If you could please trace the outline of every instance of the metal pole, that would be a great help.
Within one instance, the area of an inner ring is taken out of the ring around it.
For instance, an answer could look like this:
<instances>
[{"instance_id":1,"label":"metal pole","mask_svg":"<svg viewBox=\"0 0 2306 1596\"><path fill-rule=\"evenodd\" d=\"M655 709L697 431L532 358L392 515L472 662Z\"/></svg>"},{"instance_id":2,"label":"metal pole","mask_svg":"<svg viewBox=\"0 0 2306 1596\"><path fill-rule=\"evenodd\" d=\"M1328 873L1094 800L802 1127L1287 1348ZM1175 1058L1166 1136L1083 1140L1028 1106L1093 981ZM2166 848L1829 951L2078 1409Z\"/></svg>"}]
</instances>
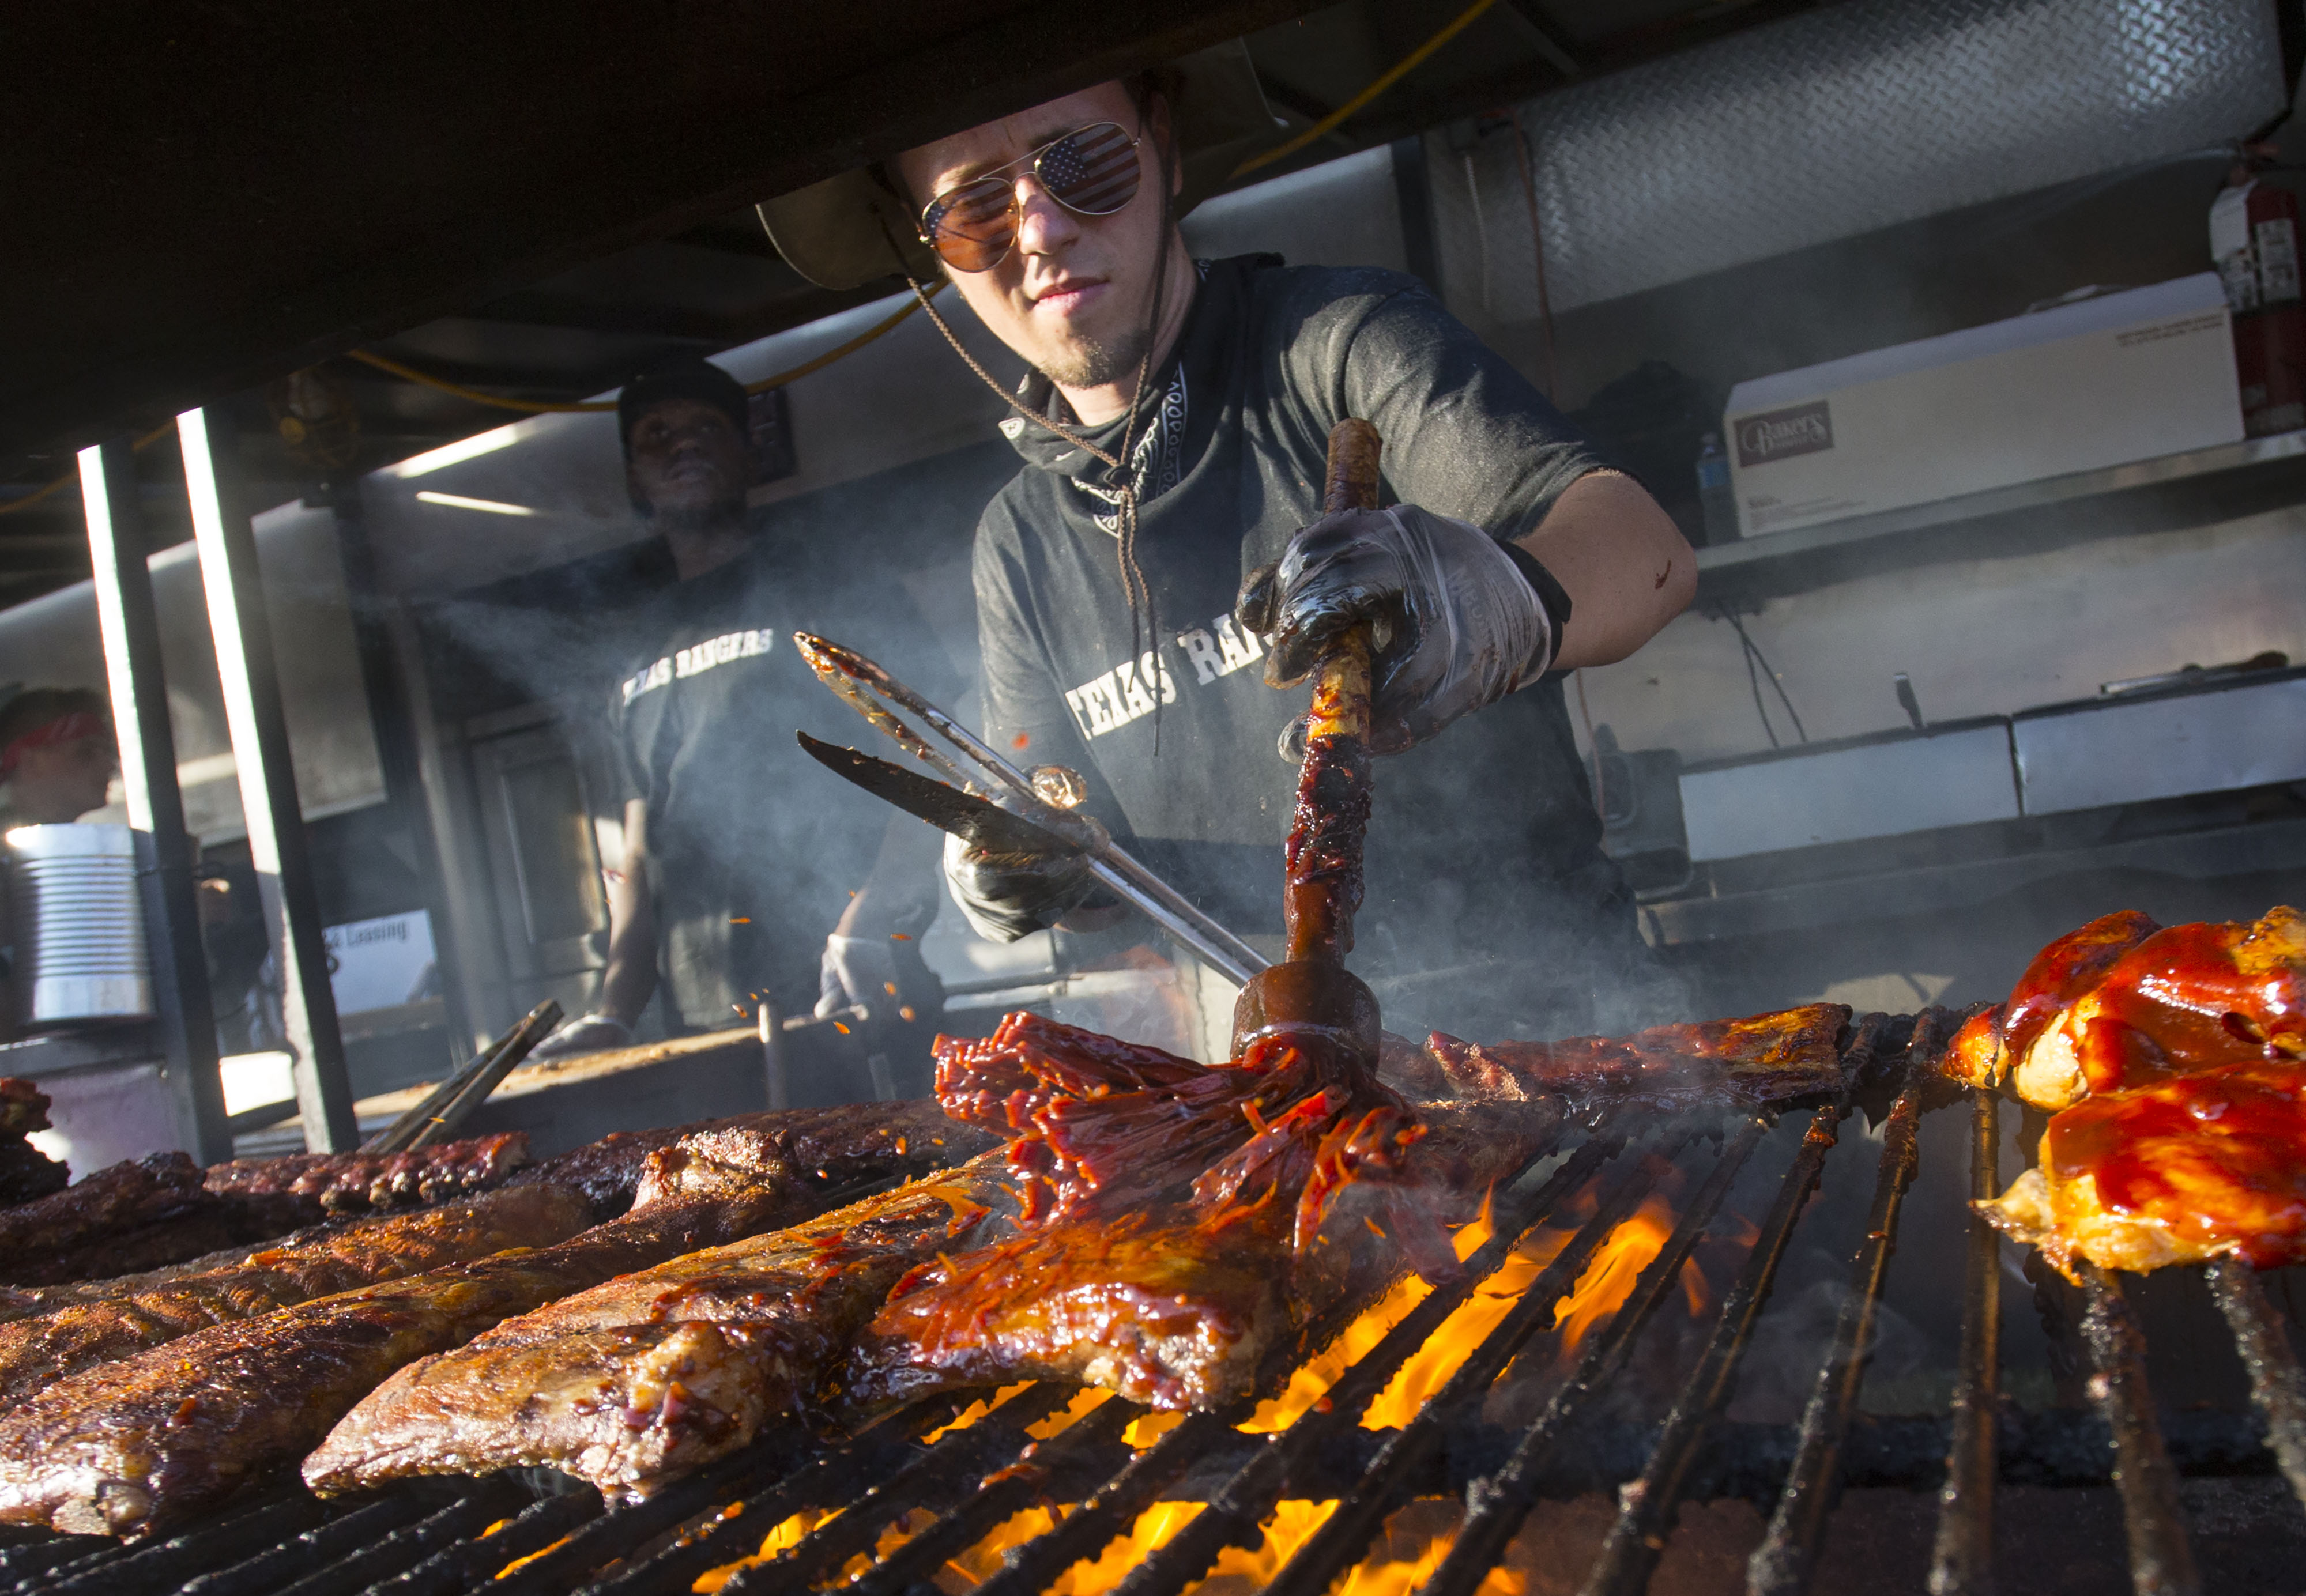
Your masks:
<instances>
[{"instance_id":1,"label":"metal pole","mask_svg":"<svg viewBox=\"0 0 2306 1596\"><path fill-rule=\"evenodd\" d=\"M430 926L452 1053L460 1058L467 1052L474 1029L457 929L449 913L440 857L421 775L417 737L407 697L394 670L393 646L387 619L389 602L380 591L358 481L336 481L328 485L364 689L389 802L411 846Z\"/></svg>"},{"instance_id":2,"label":"metal pole","mask_svg":"<svg viewBox=\"0 0 2306 1596\"><path fill-rule=\"evenodd\" d=\"M358 1136L280 696L252 525L218 457L231 445L228 432L210 427L207 411L194 408L177 418L196 542L252 860L266 908L273 952L280 973L284 1022L296 1098L308 1150L353 1151Z\"/></svg>"},{"instance_id":3,"label":"metal pole","mask_svg":"<svg viewBox=\"0 0 2306 1596\"><path fill-rule=\"evenodd\" d=\"M206 1165L230 1159L234 1150L221 1087L210 991L196 901L195 845L186 831L162 664L161 644L132 452L118 440L80 451L79 461L93 579L129 824L137 833L140 897L169 1084L174 1097L180 1139Z\"/></svg>"}]
</instances>

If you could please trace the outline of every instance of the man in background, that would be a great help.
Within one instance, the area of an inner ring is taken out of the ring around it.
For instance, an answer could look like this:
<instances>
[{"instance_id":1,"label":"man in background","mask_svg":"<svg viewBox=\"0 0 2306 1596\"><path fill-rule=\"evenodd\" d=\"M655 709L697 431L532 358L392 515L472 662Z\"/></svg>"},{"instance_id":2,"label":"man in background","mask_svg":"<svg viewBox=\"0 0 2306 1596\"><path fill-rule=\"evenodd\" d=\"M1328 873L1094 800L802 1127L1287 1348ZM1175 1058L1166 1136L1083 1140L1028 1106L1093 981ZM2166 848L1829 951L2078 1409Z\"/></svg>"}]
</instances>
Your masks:
<instances>
[{"instance_id":1,"label":"man in background","mask_svg":"<svg viewBox=\"0 0 2306 1596\"><path fill-rule=\"evenodd\" d=\"M538 1049L546 1057L625 1045L661 982L678 1028L707 1030L748 1022L764 1002L781 1014L841 1014L864 1040L846 1050L864 1065L844 1080L796 1083L797 1101L836 1102L926 1090L927 1050L943 1000L917 943L937 910L935 832L846 787L798 748L796 730L853 742L857 723L797 654L794 630L819 631L882 658L901 675L927 629L893 587L826 568L829 551L780 549L760 533L745 504L749 469L747 395L731 376L703 361L687 361L635 379L620 393L619 419L632 503L673 558L678 581L636 614L637 649L613 693L608 713L624 780L624 858L609 877L610 942L597 1004Z\"/></svg>"},{"instance_id":2,"label":"man in background","mask_svg":"<svg viewBox=\"0 0 2306 1596\"><path fill-rule=\"evenodd\" d=\"M39 687L21 691L0 705L0 826L71 823L107 804L107 789L120 764L106 696L92 689Z\"/></svg>"}]
</instances>

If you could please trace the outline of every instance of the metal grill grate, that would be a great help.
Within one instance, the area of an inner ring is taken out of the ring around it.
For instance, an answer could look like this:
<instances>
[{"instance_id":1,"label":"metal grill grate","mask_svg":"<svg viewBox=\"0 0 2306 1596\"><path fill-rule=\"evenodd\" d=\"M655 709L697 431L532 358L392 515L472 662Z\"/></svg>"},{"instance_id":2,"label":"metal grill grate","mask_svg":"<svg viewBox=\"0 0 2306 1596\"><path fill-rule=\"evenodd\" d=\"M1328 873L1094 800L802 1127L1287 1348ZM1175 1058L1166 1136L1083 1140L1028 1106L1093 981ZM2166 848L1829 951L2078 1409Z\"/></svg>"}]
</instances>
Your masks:
<instances>
[{"instance_id":1,"label":"metal grill grate","mask_svg":"<svg viewBox=\"0 0 2306 1596\"><path fill-rule=\"evenodd\" d=\"M1683 1501L1729 1491L1775 1499L1747 1589L1773 1596L1810 1590L1839 1494L1846 1484L1943 1485L1930 1591L1943 1595L1989 1591L1996 1478L2066 1478L2115 1464L2135 1589L2161 1594L2199 1590L2176 1486L2185 1464L2232 1464L2259 1451L2259 1430L2239 1415L2196 1416L2165 1437L2145 1381L2143 1336L2110 1280L2088 1277L2084 1328L2101 1427L2074 1414L1997 1413L1998 1240L1974 1220L1966 1269L1960 1363L1952 1413L1943 1420L1873 1419L1858 1406L1926 1109L1963 1099L1930 1070L1961 1016L1935 1009L1916 1019L1867 1015L1851 1029L1844 1063L1858 1097L1887 1111L1866 1235L1806 1409L1795 1428L1728 1423L1722 1413L1798 1222L1853 1104L1817 1108L1663 1424L1613 1423L1598 1411L1769 1131L1766 1122L1636 1129L1627 1115L1593 1126L1529 1191L1500 1198L1495 1230L1455 1284L1432 1291L1342 1372L1322 1401L1270 1437L1239 1430L1251 1409L1189 1415L1141 1450L1123 1438L1145 1409L1111 1397L1044 1440L1029 1433L1068 1409L1076 1389L1044 1382L955 1427L978 1391L925 1400L831 1445L779 1432L631 1506L606 1510L590 1489L557 1492L558 1477L429 1482L333 1504L280 1489L173 1541L124 1546L93 1538L21 1536L0 1544L0 1590L21 1596L312 1596L316 1593L642 1596L688 1591L716 1568L730 1596L842 1584L860 1596L910 1596L1021 1510L1053 1501L1074 1506L978 1587L987 1596L1037 1596L1077 1563L1097 1556L1164 1498L1206 1505L1121 1583L1123 1596L1173 1596L1207 1575L1227 1546L1255 1546L1285 1497L1338 1503L1268 1586L1290 1596L1319 1596L1362 1560L1393 1512L1414 1498L1463 1496L1465 1515L1425 1591L1463 1596L1483 1584L1541 1499L1615 1484L1620 1506L1581 1592L1603 1596L1645 1590ZM1717 1150L1659 1250L1533 1419L1507 1429L1482 1418L1482 1403L1544 1331L1603 1241L1648 1198L1662 1172L1712 1138ZM1448 1380L1401 1429L1362 1429L1368 1406L1535 1226L1585 1216ZM2219 1265L2209 1283L2236 1336L2276 1461L2306 1502L2306 1386L2280 1319L2248 1267ZM1999 1111L1991 1096L1969 1093L1973 1196L1994 1195ZM808 1510L839 1510L768 1558L766 1532ZM1311 1329L1302 1345L1324 1345L1367 1304L1346 1305Z\"/></svg>"}]
</instances>

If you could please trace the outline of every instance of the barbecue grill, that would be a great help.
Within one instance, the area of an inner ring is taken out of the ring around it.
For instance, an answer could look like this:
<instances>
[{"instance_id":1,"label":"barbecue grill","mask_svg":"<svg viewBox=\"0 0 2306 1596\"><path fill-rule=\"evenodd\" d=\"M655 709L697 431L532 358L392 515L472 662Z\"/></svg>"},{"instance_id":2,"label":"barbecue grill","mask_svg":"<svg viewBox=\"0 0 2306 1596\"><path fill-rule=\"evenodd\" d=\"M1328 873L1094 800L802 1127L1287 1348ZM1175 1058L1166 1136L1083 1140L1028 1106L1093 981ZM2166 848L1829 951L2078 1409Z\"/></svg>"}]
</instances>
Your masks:
<instances>
[{"instance_id":1,"label":"barbecue grill","mask_svg":"<svg viewBox=\"0 0 2306 1596\"><path fill-rule=\"evenodd\" d=\"M1942 1593L1991 1591L1996 1482L2116 1483L2138 1592L2199 1592L2179 1476L2277 1470L2306 1502L2306 1387L2280 1318L2246 1267L2213 1265L2208 1276L2250 1374L2258 1413L2158 1416L2146 1382L2144 1335L2112 1280L2087 1275L2083 1326L2095 1412L2018 1413L1998 1395L1999 1239L1976 1220L1969 1236L1958 1382L1949 1414L1889 1420L1858 1412L1925 1112L1967 1107L1975 1196L1996 1193L1997 1099L1945 1086L1932 1068L1962 1016L1935 1008L1917 1017L1866 1015L1849 1028L1843 1054L1849 1098L1815 1108L1661 1424L1626 1420L1601 1400L1631 1361L1750 1159L1774 1140L1764 1117L1661 1124L1624 1112L1573 1129L1496 1199L1490 1233L1456 1281L1426 1293L1338 1375L1321 1399L1273 1434L1243 1432L1250 1408L1190 1415L1132 1447L1143 1407L1051 1383L924 1399L841 1439L781 1430L636 1504L606 1508L593 1490L548 1472L426 1481L326 1504L285 1483L173 1540L139 1544L40 1534L0 1543L0 1585L28 1596L315 1596L339 1593L638 1596L689 1591L716 1571L730 1595L842 1584L864 1596L927 1593L938 1571L1032 1507L1062 1506L1044 1532L1019 1540L979 1588L989 1596L1038 1596L1166 1500L1202 1506L1119 1581L1122 1596L1174 1596L1207 1575L1227 1547L1255 1547L1283 1501L1337 1503L1267 1583L1289 1596L1318 1596L1363 1560L1395 1512L1419 1498L1459 1498L1465 1512L1447 1550L1400 1587L1461 1596L1483 1587L1540 1501L1617 1487L1616 1514L1579 1588L1584 1596L1618 1596L1647 1589L1682 1504L1735 1495L1768 1505L1768 1532L1747 1568L1747 1589L1773 1595L1812 1589L1835 1506L1847 1485L1941 1487L1928 1589ZM1798 1222L1849 1114L1875 1114L1883 1143L1864 1242L1805 1413L1793 1427L1731 1423L1723 1414ZM1483 1403L1513 1381L1598 1250L1681 1157L1704 1170L1657 1252L1529 1417L1500 1424ZM1405 1365L1542 1225L1567 1231L1576 1225L1441 1387L1396 1429L1364 1429L1362 1418ZM1370 1305L1336 1309L1268 1371L1268 1391Z\"/></svg>"}]
</instances>

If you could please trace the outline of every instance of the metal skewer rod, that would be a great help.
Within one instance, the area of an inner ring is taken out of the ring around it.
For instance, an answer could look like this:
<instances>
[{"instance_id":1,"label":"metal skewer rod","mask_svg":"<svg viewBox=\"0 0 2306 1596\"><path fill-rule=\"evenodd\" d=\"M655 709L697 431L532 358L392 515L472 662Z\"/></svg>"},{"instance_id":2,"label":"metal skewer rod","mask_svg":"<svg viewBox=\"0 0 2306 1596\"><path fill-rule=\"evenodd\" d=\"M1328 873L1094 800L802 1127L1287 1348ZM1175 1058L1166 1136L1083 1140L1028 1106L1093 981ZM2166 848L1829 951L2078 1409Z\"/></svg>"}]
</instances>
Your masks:
<instances>
[{"instance_id":1,"label":"metal skewer rod","mask_svg":"<svg viewBox=\"0 0 2306 1596\"><path fill-rule=\"evenodd\" d=\"M1992 1596L1994 1498L1996 1485L2000 1258L1998 1233L1973 1210L1966 1267L1960 1372L1953 1398L1952 1435L1928 1584L1929 1596ZM1999 1097L1993 1090L1977 1089L1972 1096L1971 1196L1974 1202L1990 1200L1999 1196Z\"/></svg>"},{"instance_id":2,"label":"metal skewer rod","mask_svg":"<svg viewBox=\"0 0 2306 1596\"><path fill-rule=\"evenodd\" d=\"M2089 1381L2090 1393L2113 1432L2116 1464L2114 1473L2122 1499L2133 1588L2138 1596L2198 1596L2202 1587L2191 1554L2176 1472L2159 1430L2147 1378L2145 1337L2114 1278L2093 1263L2079 1264L2088 1303L2082 1328L2096 1369Z\"/></svg>"},{"instance_id":3,"label":"metal skewer rod","mask_svg":"<svg viewBox=\"0 0 2306 1596\"><path fill-rule=\"evenodd\" d=\"M1832 1348L1820 1370L1801 1424L1797 1453L1763 1544L1749 1558L1748 1596L1798 1596L1810 1589L1828 1520L1841 1493L1842 1446L1857 1407L1875 1339L1875 1324L1903 1201L1917 1168L1917 1136L1924 1088L1910 1077L1887 1119L1866 1241L1857 1261L1857 1281L1842 1304Z\"/></svg>"},{"instance_id":4,"label":"metal skewer rod","mask_svg":"<svg viewBox=\"0 0 2306 1596\"><path fill-rule=\"evenodd\" d=\"M2268 1422L2268 1442L2294 1494L2306 1505L2306 1378L2290 1345L2283 1319L2267 1297L2253 1267L2238 1259L2224 1259L2209 1264L2207 1273L2214 1293L2233 1334L2251 1380L2253 1398Z\"/></svg>"},{"instance_id":5,"label":"metal skewer rod","mask_svg":"<svg viewBox=\"0 0 2306 1596\"><path fill-rule=\"evenodd\" d=\"M1069 814L1042 798L1029 777L968 730L864 655L803 631L795 635L796 645L824 682L866 719L949 781L971 792L987 785L1004 790L1029 818L1063 832ZM1271 962L1109 840L1089 850L1089 870L1101 884L1147 916L1237 984L1243 984ZM871 697L875 694L911 713L980 768L974 777Z\"/></svg>"}]
</instances>

